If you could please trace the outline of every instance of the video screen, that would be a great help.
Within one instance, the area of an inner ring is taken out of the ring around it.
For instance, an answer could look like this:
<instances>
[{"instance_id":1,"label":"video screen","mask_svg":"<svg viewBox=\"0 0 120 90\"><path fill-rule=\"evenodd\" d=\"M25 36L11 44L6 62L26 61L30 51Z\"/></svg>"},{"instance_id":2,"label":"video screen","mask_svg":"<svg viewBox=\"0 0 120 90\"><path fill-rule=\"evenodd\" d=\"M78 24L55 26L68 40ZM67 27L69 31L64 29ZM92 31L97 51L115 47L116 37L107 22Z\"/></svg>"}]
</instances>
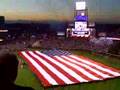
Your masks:
<instances>
[{"instance_id":1,"label":"video screen","mask_svg":"<svg viewBox=\"0 0 120 90\"><path fill-rule=\"evenodd\" d=\"M72 37L89 37L90 33L90 29L88 28L87 27L87 22L75 22L75 28L72 29Z\"/></svg>"},{"instance_id":2,"label":"video screen","mask_svg":"<svg viewBox=\"0 0 120 90\"><path fill-rule=\"evenodd\" d=\"M82 10L86 9L86 2L84 1L78 1L80 2L76 2L76 10Z\"/></svg>"},{"instance_id":3,"label":"video screen","mask_svg":"<svg viewBox=\"0 0 120 90\"><path fill-rule=\"evenodd\" d=\"M75 30L78 31L84 31L85 29L86 27L87 29L87 22L75 22Z\"/></svg>"}]
</instances>

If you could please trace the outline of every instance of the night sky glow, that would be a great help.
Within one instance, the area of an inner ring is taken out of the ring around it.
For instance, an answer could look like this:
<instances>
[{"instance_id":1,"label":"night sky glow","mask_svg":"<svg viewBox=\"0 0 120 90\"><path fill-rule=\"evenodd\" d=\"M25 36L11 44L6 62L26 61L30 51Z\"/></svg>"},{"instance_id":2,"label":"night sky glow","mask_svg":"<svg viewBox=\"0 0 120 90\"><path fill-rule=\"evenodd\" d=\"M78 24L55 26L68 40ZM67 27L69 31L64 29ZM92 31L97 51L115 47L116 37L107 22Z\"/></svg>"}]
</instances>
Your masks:
<instances>
[{"instance_id":1,"label":"night sky glow","mask_svg":"<svg viewBox=\"0 0 120 90\"><path fill-rule=\"evenodd\" d=\"M62 21L67 20L73 20L74 12L74 2L79 0L0 0L0 15L4 15L5 16L7 20L41 20L58 20ZM92 21L112 22L120 22L120 0L86 0L89 11L89 20Z\"/></svg>"}]
</instances>

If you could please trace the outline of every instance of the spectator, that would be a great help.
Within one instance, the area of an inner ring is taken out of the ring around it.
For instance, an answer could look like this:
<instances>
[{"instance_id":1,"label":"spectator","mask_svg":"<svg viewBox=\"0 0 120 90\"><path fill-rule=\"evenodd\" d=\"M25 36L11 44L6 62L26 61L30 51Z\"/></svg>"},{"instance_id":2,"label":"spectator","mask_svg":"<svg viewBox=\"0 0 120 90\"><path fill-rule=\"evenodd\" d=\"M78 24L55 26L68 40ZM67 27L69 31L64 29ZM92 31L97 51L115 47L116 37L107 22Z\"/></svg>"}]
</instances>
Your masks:
<instances>
[{"instance_id":1,"label":"spectator","mask_svg":"<svg viewBox=\"0 0 120 90\"><path fill-rule=\"evenodd\" d=\"M0 52L0 90L34 90L32 88L28 87L24 87L16 85L15 85L14 81L16 80L18 67L18 61L16 55L12 54L9 53L4 51L5 52Z\"/></svg>"}]
</instances>

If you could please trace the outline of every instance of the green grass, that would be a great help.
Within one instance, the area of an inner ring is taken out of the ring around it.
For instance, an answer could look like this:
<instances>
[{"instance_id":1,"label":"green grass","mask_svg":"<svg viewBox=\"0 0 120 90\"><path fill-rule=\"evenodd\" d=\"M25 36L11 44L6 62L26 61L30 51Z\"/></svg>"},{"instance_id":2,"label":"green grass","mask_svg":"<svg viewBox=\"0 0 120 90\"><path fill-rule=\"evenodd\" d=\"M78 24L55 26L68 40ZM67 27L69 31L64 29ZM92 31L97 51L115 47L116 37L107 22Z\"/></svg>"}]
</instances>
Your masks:
<instances>
[{"instance_id":1,"label":"green grass","mask_svg":"<svg viewBox=\"0 0 120 90\"><path fill-rule=\"evenodd\" d=\"M30 71L28 67L23 67L25 68L19 68L18 74L16 82L18 85L25 86L32 87L36 90L43 90L43 87L42 89L41 85L39 81L34 74Z\"/></svg>"},{"instance_id":2,"label":"green grass","mask_svg":"<svg viewBox=\"0 0 120 90\"><path fill-rule=\"evenodd\" d=\"M16 84L24 86L27 86L32 87L36 90L120 90L120 78L111 79L109 80L101 81L86 83L74 85L63 86L59 86L57 87L44 89L40 83L40 82L35 75L31 72L27 66L24 66L24 68L19 68L18 75L16 82ZM118 59L107 56L100 55L96 55L92 53L88 52L80 51L71 51L76 54L85 56L90 58L94 60L105 64L116 68L120 69L120 60Z\"/></svg>"}]
</instances>

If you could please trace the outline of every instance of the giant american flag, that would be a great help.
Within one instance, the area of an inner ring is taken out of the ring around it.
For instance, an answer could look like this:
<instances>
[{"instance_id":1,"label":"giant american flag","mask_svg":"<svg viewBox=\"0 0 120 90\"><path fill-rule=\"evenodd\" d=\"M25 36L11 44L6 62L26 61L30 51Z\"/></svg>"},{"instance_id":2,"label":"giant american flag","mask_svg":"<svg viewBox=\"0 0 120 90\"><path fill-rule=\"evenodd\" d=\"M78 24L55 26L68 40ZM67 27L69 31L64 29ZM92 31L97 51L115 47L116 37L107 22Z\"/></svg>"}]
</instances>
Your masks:
<instances>
[{"instance_id":1,"label":"giant american flag","mask_svg":"<svg viewBox=\"0 0 120 90\"><path fill-rule=\"evenodd\" d=\"M94 61L88 58L86 58L82 56L75 55L67 51L59 50L53 49L55 50L51 50L35 51L21 51L18 53L28 64L31 69L36 75L39 79L45 88L46 87L60 85L65 85L76 84L86 82L96 81L103 80L111 78L119 77L120 75L120 70L118 70L100 63Z\"/></svg>"}]
</instances>

